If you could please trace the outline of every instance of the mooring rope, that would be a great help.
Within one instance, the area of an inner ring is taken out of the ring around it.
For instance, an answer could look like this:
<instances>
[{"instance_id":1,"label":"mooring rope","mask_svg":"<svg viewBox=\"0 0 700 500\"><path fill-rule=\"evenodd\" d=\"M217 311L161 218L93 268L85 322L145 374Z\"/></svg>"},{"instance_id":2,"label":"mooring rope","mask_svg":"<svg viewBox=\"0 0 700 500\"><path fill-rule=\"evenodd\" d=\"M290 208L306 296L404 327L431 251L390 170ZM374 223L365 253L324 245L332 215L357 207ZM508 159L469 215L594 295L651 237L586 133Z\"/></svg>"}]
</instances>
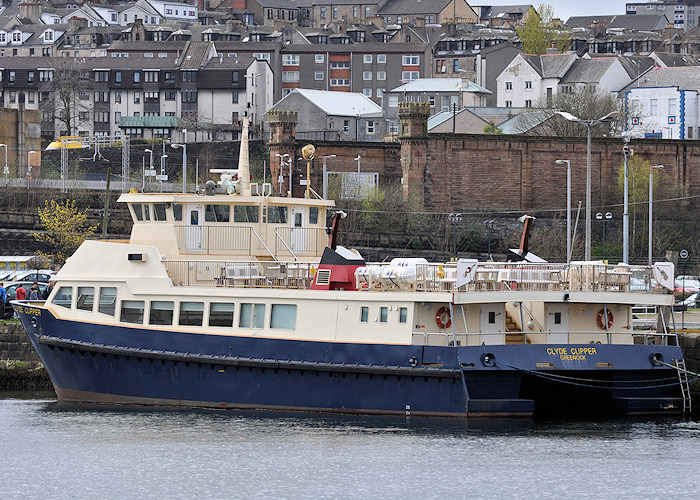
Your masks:
<instances>
[{"instance_id":1,"label":"mooring rope","mask_svg":"<svg viewBox=\"0 0 700 500\"><path fill-rule=\"evenodd\" d=\"M656 363L678 370L680 372L682 372L693 375L700 378L700 373L697 373L677 366L667 363L663 361L657 360Z\"/></svg>"}]
</instances>

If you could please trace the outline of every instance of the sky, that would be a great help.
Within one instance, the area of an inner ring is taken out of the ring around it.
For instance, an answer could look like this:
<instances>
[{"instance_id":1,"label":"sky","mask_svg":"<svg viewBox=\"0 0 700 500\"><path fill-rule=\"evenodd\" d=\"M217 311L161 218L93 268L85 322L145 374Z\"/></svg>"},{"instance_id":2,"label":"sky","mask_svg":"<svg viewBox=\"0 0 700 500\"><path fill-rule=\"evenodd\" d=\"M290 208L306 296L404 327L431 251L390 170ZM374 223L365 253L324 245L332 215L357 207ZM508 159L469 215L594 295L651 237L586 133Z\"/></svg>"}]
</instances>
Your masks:
<instances>
[{"instance_id":1,"label":"sky","mask_svg":"<svg viewBox=\"0 0 700 500\"><path fill-rule=\"evenodd\" d=\"M625 14L625 0L536 0L533 2L526 2L514 0L503 0L499 2L492 2L491 5L520 5L529 3L537 7L540 3L551 4L554 8L555 16L565 21L572 16L595 15L602 15ZM486 2L474 2L475 6ZM646 0L629 0L643 2Z\"/></svg>"}]
</instances>

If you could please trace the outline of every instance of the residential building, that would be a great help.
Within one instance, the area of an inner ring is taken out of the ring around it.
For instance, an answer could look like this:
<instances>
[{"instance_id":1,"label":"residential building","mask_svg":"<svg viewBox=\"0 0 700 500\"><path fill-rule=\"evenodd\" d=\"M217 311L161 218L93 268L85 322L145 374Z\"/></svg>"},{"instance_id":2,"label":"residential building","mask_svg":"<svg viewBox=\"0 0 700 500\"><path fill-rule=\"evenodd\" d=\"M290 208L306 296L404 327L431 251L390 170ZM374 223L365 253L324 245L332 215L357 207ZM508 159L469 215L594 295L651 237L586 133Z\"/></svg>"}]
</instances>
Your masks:
<instances>
[{"instance_id":1,"label":"residential building","mask_svg":"<svg viewBox=\"0 0 700 500\"><path fill-rule=\"evenodd\" d=\"M306 140L379 141L383 140L386 129L381 108L371 100L360 93L347 92L343 93L319 90L301 89L294 89L272 107L273 110L298 110L298 120L294 137Z\"/></svg>"},{"instance_id":2,"label":"residential building","mask_svg":"<svg viewBox=\"0 0 700 500\"><path fill-rule=\"evenodd\" d=\"M626 14L630 15L651 14L665 14L668 19L672 22L674 27L685 30L692 28L698 25L698 20L697 15L700 11L696 1L672 0L655 0L646 2L626 2Z\"/></svg>"},{"instance_id":3,"label":"residential building","mask_svg":"<svg viewBox=\"0 0 700 500\"><path fill-rule=\"evenodd\" d=\"M466 0L436 0L426 1L404 0L385 0L377 11L377 15L383 19L386 26L394 24L400 25L415 22L419 19L426 24L463 23L475 23L479 22L479 17Z\"/></svg>"},{"instance_id":4,"label":"residential building","mask_svg":"<svg viewBox=\"0 0 700 500\"><path fill-rule=\"evenodd\" d=\"M623 89L619 95L624 99L627 112L627 129L636 136L643 137L652 134L668 139L696 139L700 137L699 95L700 89L700 67L694 66L686 67L651 68L637 80Z\"/></svg>"},{"instance_id":5,"label":"residential building","mask_svg":"<svg viewBox=\"0 0 700 500\"><path fill-rule=\"evenodd\" d=\"M578 58L574 54L536 55L518 54L496 79L497 89L497 107L532 107L551 98L558 92L560 81Z\"/></svg>"},{"instance_id":6,"label":"residential building","mask_svg":"<svg viewBox=\"0 0 700 500\"><path fill-rule=\"evenodd\" d=\"M526 23L529 17L533 15L538 15L534 6L530 4L524 4L520 5L514 5L494 6L482 5L480 6L472 5L472 7L479 16L479 22L490 27L498 27L515 28Z\"/></svg>"},{"instance_id":7,"label":"residential building","mask_svg":"<svg viewBox=\"0 0 700 500\"><path fill-rule=\"evenodd\" d=\"M297 25L299 7L289 0L233 0L233 8L240 9L246 9L252 13L254 23L260 25L271 26L281 22Z\"/></svg>"},{"instance_id":8,"label":"residential building","mask_svg":"<svg viewBox=\"0 0 700 500\"><path fill-rule=\"evenodd\" d=\"M302 26L323 29L332 23L336 23L345 22L353 24L366 24L378 20L377 15L378 8L385 0L363 0L361 3L354 0L295 0L295 4L299 10L299 24Z\"/></svg>"}]
</instances>

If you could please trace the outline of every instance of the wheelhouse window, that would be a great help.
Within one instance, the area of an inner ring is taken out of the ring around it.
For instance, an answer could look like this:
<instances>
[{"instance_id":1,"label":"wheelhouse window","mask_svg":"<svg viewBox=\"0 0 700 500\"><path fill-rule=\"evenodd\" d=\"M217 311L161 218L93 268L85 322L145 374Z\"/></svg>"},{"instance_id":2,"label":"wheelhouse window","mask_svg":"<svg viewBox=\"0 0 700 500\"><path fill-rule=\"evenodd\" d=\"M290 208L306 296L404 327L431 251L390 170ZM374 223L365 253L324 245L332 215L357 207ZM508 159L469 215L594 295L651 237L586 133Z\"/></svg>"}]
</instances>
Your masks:
<instances>
[{"instance_id":1,"label":"wheelhouse window","mask_svg":"<svg viewBox=\"0 0 700 500\"><path fill-rule=\"evenodd\" d=\"M257 206L236 205L234 208L234 222L240 222L257 223L259 219L259 210Z\"/></svg>"},{"instance_id":2,"label":"wheelhouse window","mask_svg":"<svg viewBox=\"0 0 700 500\"><path fill-rule=\"evenodd\" d=\"M284 206L270 206L268 209L268 223L287 223L287 213L288 207Z\"/></svg>"},{"instance_id":3,"label":"wheelhouse window","mask_svg":"<svg viewBox=\"0 0 700 500\"><path fill-rule=\"evenodd\" d=\"M52 300L53 304L70 309L72 304L72 287L60 287L58 291Z\"/></svg>"},{"instance_id":4,"label":"wheelhouse window","mask_svg":"<svg viewBox=\"0 0 700 500\"><path fill-rule=\"evenodd\" d=\"M234 303L210 303L209 326L228 327L233 327L234 309Z\"/></svg>"},{"instance_id":5,"label":"wheelhouse window","mask_svg":"<svg viewBox=\"0 0 700 500\"><path fill-rule=\"evenodd\" d=\"M132 203L132 209L134 213L134 215L137 221L143 221L143 209L142 204L138 203L134 203L133 205Z\"/></svg>"},{"instance_id":6,"label":"wheelhouse window","mask_svg":"<svg viewBox=\"0 0 700 500\"><path fill-rule=\"evenodd\" d=\"M144 308L144 301L130 300L123 300L121 303L121 310L120 321L126 323L139 324L143 324Z\"/></svg>"},{"instance_id":7,"label":"wheelhouse window","mask_svg":"<svg viewBox=\"0 0 700 500\"><path fill-rule=\"evenodd\" d=\"M98 308L98 312L107 315L114 316L116 307L117 287L100 287L100 295Z\"/></svg>"},{"instance_id":8,"label":"wheelhouse window","mask_svg":"<svg viewBox=\"0 0 700 500\"><path fill-rule=\"evenodd\" d=\"M154 219L156 221L167 221L166 215L167 211L167 207L165 203L157 203L153 205Z\"/></svg>"},{"instance_id":9,"label":"wheelhouse window","mask_svg":"<svg viewBox=\"0 0 700 500\"><path fill-rule=\"evenodd\" d=\"M94 287L78 287L77 299L76 306L78 310L92 311L94 303Z\"/></svg>"},{"instance_id":10,"label":"wheelhouse window","mask_svg":"<svg viewBox=\"0 0 700 500\"><path fill-rule=\"evenodd\" d=\"M179 321L179 325L184 326L202 326L204 306L203 302L180 302Z\"/></svg>"},{"instance_id":11,"label":"wheelhouse window","mask_svg":"<svg viewBox=\"0 0 700 500\"><path fill-rule=\"evenodd\" d=\"M318 219L319 209L318 207L309 207L309 224L310 224L314 225L318 223Z\"/></svg>"},{"instance_id":12,"label":"wheelhouse window","mask_svg":"<svg viewBox=\"0 0 700 500\"><path fill-rule=\"evenodd\" d=\"M229 205L209 205L209 204L205 206L205 222L229 222L230 218L230 209Z\"/></svg>"},{"instance_id":13,"label":"wheelhouse window","mask_svg":"<svg viewBox=\"0 0 700 500\"><path fill-rule=\"evenodd\" d=\"M182 204L178 203L173 203L172 207L173 209L173 215L174 221L181 221L183 220L182 209Z\"/></svg>"},{"instance_id":14,"label":"wheelhouse window","mask_svg":"<svg viewBox=\"0 0 700 500\"><path fill-rule=\"evenodd\" d=\"M272 304L271 309L270 328L275 329L288 329L293 330L296 326L296 322L297 306L294 304Z\"/></svg>"},{"instance_id":15,"label":"wheelhouse window","mask_svg":"<svg viewBox=\"0 0 700 500\"><path fill-rule=\"evenodd\" d=\"M150 305L149 324L154 325L172 325L173 318L174 304L172 301L151 301Z\"/></svg>"},{"instance_id":16,"label":"wheelhouse window","mask_svg":"<svg viewBox=\"0 0 700 500\"><path fill-rule=\"evenodd\" d=\"M264 327L265 308L265 304L242 303L240 306L239 327L244 328L253 328L260 329Z\"/></svg>"}]
</instances>

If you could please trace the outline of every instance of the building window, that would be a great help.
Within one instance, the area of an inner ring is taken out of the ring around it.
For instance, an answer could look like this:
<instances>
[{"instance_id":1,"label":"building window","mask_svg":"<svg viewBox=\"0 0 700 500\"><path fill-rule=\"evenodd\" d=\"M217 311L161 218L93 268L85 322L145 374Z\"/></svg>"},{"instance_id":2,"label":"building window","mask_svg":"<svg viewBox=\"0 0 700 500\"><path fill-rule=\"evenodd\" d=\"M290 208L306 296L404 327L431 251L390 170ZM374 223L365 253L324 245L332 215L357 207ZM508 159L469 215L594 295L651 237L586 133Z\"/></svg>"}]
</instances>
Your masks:
<instances>
[{"instance_id":1,"label":"building window","mask_svg":"<svg viewBox=\"0 0 700 500\"><path fill-rule=\"evenodd\" d=\"M365 18L369 18L370 16L370 8L369 6L365 6Z\"/></svg>"},{"instance_id":2,"label":"building window","mask_svg":"<svg viewBox=\"0 0 700 500\"><path fill-rule=\"evenodd\" d=\"M372 59L373 59L371 54L367 54L363 55L363 63L370 64L372 63Z\"/></svg>"},{"instance_id":3,"label":"building window","mask_svg":"<svg viewBox=\"0 0 700 500\"><path fill-rule=\"evenodd\" d=\"M402 80L403 82L407 82L419 79L420 78L419 73L418 71L403 71L402 74Z\"/></svg>"},{"instance_id":4,"label":"building window","mask_svg":"<svg viewBox=\"0 0 700 500\"><path fill-rule=\"evenodd\" d=\"M133 82L135 83L139 83L141 79L140 78L141 75L140 72L134 72L133 77Z\"/></svg>"},{"instance_id":5,"label":"building window","mask_svg":"<svg viewBox=\"0 0 700 500\"><path fill-rule=\"evenodd\" d=\"M507 100L506 102L505 100L505 107L509 108L512 107L512 101Z\"/></svg>"},{"instance_id":6,"label":"building window","mask_svg":"<svg viewBox=\"0 0 700 500\"><path fill-rule=\"evenodd\" d=\"M364 88L363 91L363 95L369 98L373 97L372 96L372 89L370 88Z\"/></svg>"},{"instance_id":7,"label":"building window","mask_svg":"<svg viewBox=\"0 0 700 500\"><path fill-rule=\"evenodd\" d=\"M675 98L669 98L668 101L668 115L671 116L675 116L677 113L677 107L676 102L677 102Z\"/></svg>"},{"instance_id":8,"label":"building window","mask_svg":"<svg viewBox=\"0 0 700 500\"><path fill-rule=\"evenodd\" d=\"M115 91L114 94L115 98L114 102L117 104L121 103L122 101L122 96L121 91Z\"/></svg>"},{"instance_id":9,"label":"building window","mask_svg":"<svg viewBox=\"0 0 700 500\"><path fill-rule=\"evenodd\" d=\"M337 19L338 15L338 9L337 7L333 7L332 13L332 17L333 19Z\"/></svg>"},{"instance_id":10,"label":"building window","mask_svg":"<svg viewBox=\"0 0 700 500\"><path fill-rule=\"evenodd\" d=\"M282 64L286 66L299 66L300 56L295 54L284 54L283 56L283 60Z\"/></svg>"},{"instance_id":11,"label":"building window","mask_svg":"<svg viewBox=\"0 0 700 500\"><path fill-rule=\"evenodd\" d=\"M373 76L372 72L370 71L364 71L363 74L363 80L366 81L371 81Z\"/></svg>"},{"instance_id":12,"label":"building window","mask_svg":"<svg viewBox=\"0 0 700 500\"><path fill-rule=\"evenodd\" d=\"M16 91L10 91L9 94L9 102L11 103L15 103L16 101Z\"/></svg>"},{"instance_id":13,"label":"building window","mask_svg":"<svg viewBox=\"0 0 700 500\"><path fill-rule=\"evenodd\" d=\"M15 81L16 75L15 71L10 71L9 74L8 78L8 82L14 83Z\"/></svg>"},{"instance_id":14,"label":"building window","mask_svg":"<svg viewBox=\"0 0 700 500\"><path fill-rule=\"evenodd\" d=\"M320 81L324 80L324 72L322 71L318 72L315 72L315 79L316 81Z\"/></svg>"},{"instance_id":15,"label":"building window","mask_svg":"<svg viewBox=\"0 0 700 500\"><path fill-rule=\"evenodd\" d=\"M384 54L381 54L377 55L377 63L386 63L386 55Z\"/></svg>"},{"instance_id":16,"label":"building window","mask_svg":"<svg viewBox=\"0 0 700 500\"><path fill-rule=\"evenodd\" d=\"M459 71L459 61L458 59L454 59L453 62L453 73L458 73Z\"/></svg>"},{"instance_id":17,"label":"building window","mask_svg":"<svg viewBox=\"0 0 700 500\"><path fill-rule=\"evenodd\" d=\"M121 119L121 112L115 112L115 124L119 124L119 123Z\"/></svg>"},{"instance_id":18,"label":"building window","mask_svg":"<svg viewBox=\"0 0 700 500\"><path fill-rule=\"evenodd\" d=\"M239 82L239 73L238 71L234 71L233 73L232 71L232 84L237 85ZM255 82L253 78L253 84Z\"/></svg>"},{"instance_id":19,"label":"building window","mask_svg":"<svg viewBox=\"0 0 700 500\"><path fill-rule=\"evenodd\" d=\"M158 82L159 80L159 72L155 71L144 71L144 81L150 83Z\"/></svg>"},{"instance_id":20,"label":"building window","mask_svg":"<svg viewBox=\"0 0 700 500\"><path fill-rule=\"evenodd\" d=\"M528 108L532 107L532 101L530 100L526 100L525 103L525 107Z\"/></svg>"},{"instance_id":21,"label":"building window","mask_svg":"<svg viewBox=\"0 0 700 500\"><path fill-rule=\"evenodd\" d=\"M181 101L184 103L188 103L197 102L197 91L185 90L186 91L182 91Z\"/></svg>"},{"instance_id":22,"label":"building window","mask_svg":"<svg viewBox=\"0 0 700 500\"><path fill-rule=\"evenodd\" d=\"M446 60L444 59L437 59L436 61L436 65L435 72L438 73L446 73Z\"/></svg>"},{"instance_id":23,"label":"building window","mask_svg":"<svg viewBox=\"0 0 700 500\"><path fill-rule=\"evenodd\" d=\"M182 81L185 82L197 82L198 78L197 79L198 75L197 71L182 71Z\"/></svg>"},{"instance_id":24,"label":"building window","mask_svg":"<svg viewBox=\"0 0 700 500\"><path fill-rule=\"evenodd\" d=\"M418 66L420 58L419 55L403 55L402 58L402 64L405 66Z\"/></svg>"},{"instance_id":25,"label":"building window","mask_svg":"<svg viewBox=\"0 0 700 500\"><path fill-rule=\"evenodd\" d=\"M233 91L232 94L232 103L238 103L239 101L239 91Z\"/></svg>"},{"instance_id":26,"label":"building window","mask_svg":"<svg viewBox=\"0 0 700 500\"><path fill-rule=\"evenodd\" d=\"M650 99L650 114L653 115L657 115L658 113L658 99Z\"/></svg>"},{"instance_id":27,"label":"building window","mask_svg":"<svg viewBox=\"0 0 700 500\"><path fill-rule=\"evenodd\" d=\"M108 82L109 78L108 80L109 72L107 71L95 71L94 78L96 82Z\"/></svg>"},{"instance_id":28,"label":"building window","mask_svg":"<svg viewBox=\"0 0 700 500\"><path fill-rule=\"evenodd\" d=\"M176 100L176 92L174 91L165 91L164 94L164 100L168 101L172 101Z\"/></svg>"},{"instance_id":29,"label":"building window","mask_svg":"<svg viewBox=\"0 0 700 500\"><path fill-rule=\"evenodd\" d=\"M116 71L115 74L115 83L122 83L122 72L120 71Z\"/></svg>"},{"instance_id":30,"label":"building window","mask_svg":"<svg viewBox=\"0 0 700 500\"><path fill-rule=\"evenodd\" d=\"M505 81L505 90L512 90L512 83L511 81L507 81L506 83Z\"/></svg>"},{"instance_id":31,"label":"building window","mask_svg":"<svg viewBox=\"0 0 700 500\"><path fill-rule=\"evenodd\" d=\"M140 103L140 93L139 91L135 91L134 94L134 103L136 104Z\"/></svg>"},{"instance_id":32,"label":"building window","mask_svg":"<svg viewBox=\"0 0 700 500\"><path fill-rule=\"evenodd\" d=\"M294 83L299 82L299 78L300 72L298 71L283 71L282 74L282 82L287 83Z\"/></svg>"},{"instance_id":33,"label":"building window","mask_svg":"<svg viewBox=\"0 0 700 500\"><path fill-rule=\"evenodd\" d=\"M374 134L375 132L376 126L376 122L374 121L367 121L366 124L366 133L369 134Z\"/></svg>"},{"instance_id":34,"label":"building window","mask_svg":"<svg viewBox=\"0 0 700 500\"><path fill-rule=\"evenodd\" d=\"M331 87L349 87L350 85L350 80L348 79L331 79L330 84Z\"/></svg>"},{"instance_id":35,"label":"building window","mask_svg":"<svg viewBox=\"0 0 700 500\"><path fill-rule=\"evenodd\" d=\"M326 19L326 7L320 7L320 18L322 19Z\"/></svg>"},{"instance_id":36,"label":"building window","mask_svg":"<svg viewBox=\"0 0 700 500\"><path fill-rule=\"evenodd\" d=\"M378 71L376 76L377 80L382 81L386 80L386 71Z\"/></svg>"},{"instance_id":37,"label":"building window","mask_svg":"<svg viewBox=\"0 0 700 500\"><path fill-rule=\"evenodd\" d=\"M325 59L325 55L323 54L316 54L315 57L315 63L324 63Z\"/></svg>"},{"instance_id":38,"label":"building window","mask_svg":"<svg viewBox=\"0 0 700 500\"><path fill-rule=\"evenodd\" d=\"M525 81L525 89L532 89L532 81Z\"/></svg>"}]
</instances>

